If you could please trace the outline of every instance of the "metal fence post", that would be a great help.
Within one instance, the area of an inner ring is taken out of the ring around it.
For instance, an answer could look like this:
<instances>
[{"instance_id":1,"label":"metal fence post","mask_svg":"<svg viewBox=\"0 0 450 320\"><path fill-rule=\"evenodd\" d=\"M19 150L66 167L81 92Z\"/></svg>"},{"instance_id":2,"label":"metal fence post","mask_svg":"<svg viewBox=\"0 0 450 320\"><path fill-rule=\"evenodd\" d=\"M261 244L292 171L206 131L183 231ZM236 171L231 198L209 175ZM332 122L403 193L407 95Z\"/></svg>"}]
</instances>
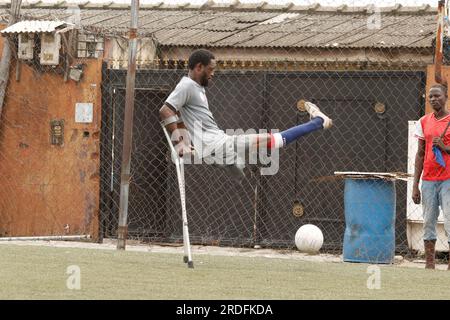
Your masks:
<instances>
[{"instance_id":1,"label":"metal fence post","mask_svg":"<svg viewBox=\"0 0 450 320\"><path fill-rule=\"evenodd\" d=\"M131 24L129 32L129 47L128 66L126 84L125 118L124 126L123 149L121 171L120 205L119 212L118 238L117 249L121 249L124 250L126 245L127 231L128 198L129 194L130 172L132 141L133 113L134 109L135 83L136 64L137 42L138 14L139 0L132 0L131 5Z\"/></svg>"}]
</instances>

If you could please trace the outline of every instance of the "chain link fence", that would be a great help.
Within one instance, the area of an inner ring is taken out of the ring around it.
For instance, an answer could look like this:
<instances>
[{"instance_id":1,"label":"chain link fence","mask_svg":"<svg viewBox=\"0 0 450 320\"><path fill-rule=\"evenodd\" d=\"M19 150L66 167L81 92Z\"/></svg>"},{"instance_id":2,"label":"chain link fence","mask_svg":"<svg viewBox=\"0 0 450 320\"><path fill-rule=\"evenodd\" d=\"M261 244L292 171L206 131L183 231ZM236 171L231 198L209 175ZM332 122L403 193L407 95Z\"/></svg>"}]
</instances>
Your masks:
<instances>
[{"instance_id":1,"label":"chain link fence","mask_svg":"<svg viewBox=\"0 0 450 320\"><path fill-rule=\"evenodd\" d=\"M221 5L197 8L191 6L168 8L156 6L141 8L139 22L139 47L137 63L128 223L128 238L157 243L182 243L181 212L176 173L159 120L159 110L180 79L187 74L187 58L194 49L207 47L216 55L217 69L211 85L206 90L210 108L220 128L248 130L281 130L309 121L309 114L296 108L299 100L312 101L333 119L334 125L330 130L315 132L280 150L278 173L269 176L261 175L259 166L248 166L243 182L236 181L220 168L204 164L186 165L186 201L192 244L295 249L294 235L300 226L313 223L322 230L324 238L323 251L341 252L346 226L344 199L345 183L343 179L329 178L337 171L411 173L411 163L416 142L411 134L411 122L425 115L427 67L433 60L432 40L435 27L435 10L427 7L404 10L363 11L357 8L308 9ZM30 174L16 173L39 169L25 160L14 143L28 136L38 153L53 159L41 158L40 171L35 177L37 185L55 188L52 192L38 193L30 197L41 197L42 208L23 207L49 222L47 234L61 234L71 210L78 217L79 203L90 204L90 211L71 224L82 226L73 232L86 233L98 228L99 238L116 238L118 225L127 61L127 30L130 19L129 10L117 7L96 8L85 5L78 10L50 7L22 8L23 20L78 20L78 27L62 35L59 63L54 66L45 66L38 60L40 47L34 46L34 60L19 59L17 50L13 58L6 107L2 116L2 179L5 190L1 199L3 229L16 218L5 209L16 207ZM413 206L407 182L397 180L395 194L395 252L407 255L415 253L421 240L420 206ZM65 147L49 153L48 120L55 118L73 118L72 106L64 106L68 98L65 94L94 104L97 129L88 130L66 119ZM89 181L93 184L63 187L65 179ZM20 80L13 79L19 62L22 66ZM368 24L377 12L380 19L373 28ZM17 49L20 33L9 38ZM19 128L14 139L4 132L14 132L13 128ZM440 240L443 247L447 245L445 237ZM78 161L84 156L93 161ZM368 224L379 218L374 214ZM40 37L31 40L38 45ZM83 188L95 191L86 193Z\"/></svg>"},{"instance_id":2,"label":"chain link fence","mask_svg":"<svg viewBox=\"0 0 450 320\"><path fill-rule=\"evenodd\" d=\"M294 247L293 236L301 225L311 223L321 227L325 237L324 249L340 250L345 227L344 210L344 181L317 178L331 176L337 171L384 172L407 172L408 122L403 119L417 119L424 111L423 102L420 98L424 91L423 72L366 72L238 70L218 70L207 93L211 109L221 128L246 130L273 129L283 130L309 120L309 115L297 109L298 99L312 100L334 119L334 127L328 131L313 133L280 150L280 169L274 176L261 176L257 168L250 168L244 181L240 184L220 168L204 164L186 165L187 206L192 243L234 245L262 245L270 247ZM133 135L132 173L129 209L129 235L156 241L180 241L182 233L178 191L175 169L168 153L168 148L158 120L158 111L170 91L185 74L186 70L170 70L140 70L137 75L137 86ZM112 189L104 190L104 199L110 198L108 225L112 227L107 234L114 235L117 223L120 191L120 171L125 91L117 80L124 77L124 71L105 70L104 78L105 92L110 92L112 104L103 109L102 133L113 132L114 139L106 139L109 135L103 135L103 151L113 150L107 154L111 164L103 171L112 175L101 175ZM406 251L406 214L396 216L398 250ZM406 212L407 198L406 183L398 182L397 212ZM375 111L375 104L380 101L389 107L381 115ZM157 91L162 87L168 90Z\"/></svg>"}]
</instances>

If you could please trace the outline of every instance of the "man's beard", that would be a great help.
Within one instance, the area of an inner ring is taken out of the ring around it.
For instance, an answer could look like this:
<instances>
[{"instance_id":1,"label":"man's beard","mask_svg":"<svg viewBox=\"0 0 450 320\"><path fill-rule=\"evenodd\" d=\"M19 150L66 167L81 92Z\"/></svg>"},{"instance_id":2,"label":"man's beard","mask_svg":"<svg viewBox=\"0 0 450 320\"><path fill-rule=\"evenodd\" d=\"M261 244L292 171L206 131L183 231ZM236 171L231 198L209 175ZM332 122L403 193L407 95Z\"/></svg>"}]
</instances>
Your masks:
<instances>
[{"instance_id":1,"label":"man's beard","mask_svg":"<svg viewBox=\"0 0 450 320\"><path fill-rule=\"evenodd\" d=\"M208 85L208 81L209 82L207 77L205 76L201 78L201 85L205 87L209 86Z\"/></svg>"}]
</instances>

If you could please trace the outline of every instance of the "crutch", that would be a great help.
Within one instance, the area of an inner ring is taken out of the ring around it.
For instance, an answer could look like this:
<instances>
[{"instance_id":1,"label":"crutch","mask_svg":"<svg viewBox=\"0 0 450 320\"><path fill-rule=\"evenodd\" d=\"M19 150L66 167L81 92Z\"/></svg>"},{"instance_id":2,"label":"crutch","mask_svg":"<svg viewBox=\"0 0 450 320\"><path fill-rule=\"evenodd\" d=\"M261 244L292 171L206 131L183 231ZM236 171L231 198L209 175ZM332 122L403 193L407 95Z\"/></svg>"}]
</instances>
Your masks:
<instances>
[{"instance_id":1,"label":"crutch","mask_svg":"<svg viewBox=\"0 0 450 320\"><path fill-rule=\"evenodd\" d=\"M174 147L172 141L166 128L163 122L161 122L162 127L168 143L171 153L171 159L175 162L177 174L181 203L182 212L183 234L183 238L184 256L183 261L188 264L188 268L194 268L191 252L188 227L186 206L185 195L184 165L183 158L179 156Z\"/></svg>"}]
</instances>

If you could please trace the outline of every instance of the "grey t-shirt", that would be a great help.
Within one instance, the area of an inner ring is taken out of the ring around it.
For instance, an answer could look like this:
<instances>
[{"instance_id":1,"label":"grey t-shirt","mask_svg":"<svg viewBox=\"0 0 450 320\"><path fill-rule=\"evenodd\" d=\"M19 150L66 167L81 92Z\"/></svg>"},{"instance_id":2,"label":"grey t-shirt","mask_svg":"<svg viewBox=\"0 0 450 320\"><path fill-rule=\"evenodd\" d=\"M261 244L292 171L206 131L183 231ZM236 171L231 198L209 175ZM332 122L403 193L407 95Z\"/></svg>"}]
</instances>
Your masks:
<instances>
[{"instance_id":1,"label":"grey t-shirt","mask_svg":"<svg viewBox=\"0 0 450 320\"><path fill-rule=\"evenodd\" d=\"M194 145L194 148L199 149L200 146L196 145L200 140L202 143L202 150L201 154L204 156L208 155L216 148L223 145L227 137L223 130L219 129L209 108L207 98L205 92L205 88L190 78L186 76L184 76L166 100L166 103L176 110L180 112L181 117L189 133Z\"/></svg>"}]
</instances>

